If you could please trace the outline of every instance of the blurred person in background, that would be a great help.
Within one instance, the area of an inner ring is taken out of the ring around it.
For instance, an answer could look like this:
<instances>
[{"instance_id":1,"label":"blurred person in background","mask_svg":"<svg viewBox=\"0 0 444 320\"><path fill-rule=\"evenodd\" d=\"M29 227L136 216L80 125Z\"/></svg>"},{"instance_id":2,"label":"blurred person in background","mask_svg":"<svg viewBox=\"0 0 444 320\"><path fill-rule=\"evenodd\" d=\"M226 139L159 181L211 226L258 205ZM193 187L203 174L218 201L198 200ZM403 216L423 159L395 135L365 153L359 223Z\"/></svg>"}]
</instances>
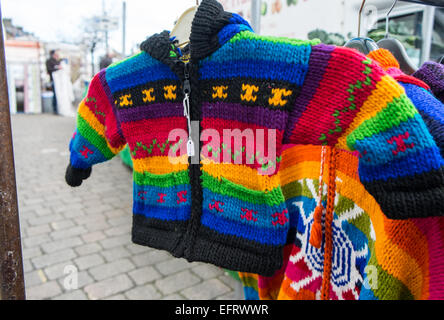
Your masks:
<instances>
[{"instance_id":1,"label":"blurred person in background","mask_svg":"<svg viewBox=\"0 0 444 320\"><path fill-rule=\"evenodd\" d=\"M112 54L108 52L106 55L101 58L99 65L101 70L106 68L113 63L113 56Z\"/></svg>"},{"instance_id":2,"label":"blurred person in background","mask_svg":"<svg viewBox=\"0 0 444 320\"><path fill-rule=\"evenodd\" d=\"M58 114L57 103L57 101L55 89L53 76L53 72L54 72L61 69L61 61L60 56L58 50L51 50L49 59L47 59L46 64L47 71L50 77L51 84L51 88L53 92L53 110L54 114Z\"/></svg>"}]
</instances>

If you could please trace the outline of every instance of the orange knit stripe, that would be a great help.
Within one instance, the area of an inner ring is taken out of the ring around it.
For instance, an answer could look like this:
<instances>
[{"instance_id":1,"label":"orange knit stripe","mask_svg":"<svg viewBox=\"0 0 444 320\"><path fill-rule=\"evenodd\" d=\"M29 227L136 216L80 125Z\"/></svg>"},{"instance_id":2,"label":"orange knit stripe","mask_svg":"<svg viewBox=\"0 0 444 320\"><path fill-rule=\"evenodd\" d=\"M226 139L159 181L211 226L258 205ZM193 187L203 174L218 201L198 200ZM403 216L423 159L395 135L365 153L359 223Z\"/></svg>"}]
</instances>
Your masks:
<instances>
[{"instance_id":1,"label":"orange knit stripe","mask_svg":"<svg viewBox=\"0 0 444 320\"><path fill-rule=\"evenodd\" d=\"M186 155L179 157L156 156L138 159L133 159L133 167L134 171L141 173L145 172L149 172L155 174L164 174L186 170L188 169L188 159Z\"/></svg>"},{"instance_id":2,"label":"orange knit stripe","mask_svg":"<svg viewBox=\"0 0 444 320\"><path fill-rule=\"evenodd\" d=\"M212 176L218 179L224 178L232 182L253 190L264 191L270 191L280 186L280 179L279 174L271 176L263 175L259 174L257 170L246 166L233 164L218 164L212 161L202 165L202 170Z\"/></svg>"},{"instance_id":3,"label":"orange knit stripe","mask_svg":"<svg viewBox=\"0 0 444 320\"><path fill-rule=\"evenodd\" d=\"M332 223L333 225L333 215L334 205L336 193L335 185L336 177L336 155L337 153L336 148L330 148L330 156L328 160L329 166L328 186L327 205L325 216L325 236L324 259L324 266L322 283L321 294L321 300L328 300L330 293L330 285L332 266L333 238Z\"/></svg>"}]
</instances>

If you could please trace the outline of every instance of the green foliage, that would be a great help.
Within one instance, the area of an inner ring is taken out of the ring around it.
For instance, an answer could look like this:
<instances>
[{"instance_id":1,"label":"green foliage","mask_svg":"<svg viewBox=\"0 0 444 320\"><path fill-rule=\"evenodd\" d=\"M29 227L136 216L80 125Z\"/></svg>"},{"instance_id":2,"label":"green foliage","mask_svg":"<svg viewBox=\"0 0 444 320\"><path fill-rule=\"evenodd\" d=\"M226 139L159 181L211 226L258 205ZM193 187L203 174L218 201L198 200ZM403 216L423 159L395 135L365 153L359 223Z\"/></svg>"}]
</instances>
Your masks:
<instances>
[{"instance_id":1,"label":"green foliage","mask_svg":"<svg viewBox=\"0 0 444 320\"><path fill-rule=\"evenodd\" d=\"M341 46L345 44L345 40L344 36L338 33L329 33L321 29L316 29L314 30L309 32L307 36L309 37L307 38L311 40L314 39L320 39L322 43L334 45Z\"/></svg>"}]
</instances>

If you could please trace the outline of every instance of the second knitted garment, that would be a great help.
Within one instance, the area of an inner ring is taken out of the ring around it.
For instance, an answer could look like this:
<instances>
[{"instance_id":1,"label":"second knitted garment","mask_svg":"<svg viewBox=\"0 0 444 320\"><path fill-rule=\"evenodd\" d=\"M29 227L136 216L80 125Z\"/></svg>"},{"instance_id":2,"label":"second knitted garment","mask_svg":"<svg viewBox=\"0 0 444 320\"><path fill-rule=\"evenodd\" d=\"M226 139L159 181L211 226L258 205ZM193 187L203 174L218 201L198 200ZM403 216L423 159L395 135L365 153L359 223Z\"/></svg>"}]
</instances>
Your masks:
<instances>
[{"instance_id":1,"label":"second knitted garment","mask_svg":"<svg viewBox=\"0 0 444 320\"><path fill-rule=\"evenodd\" d=\"M444 103L444 65L436 62L430 61L431 62L426 62L414 73L411 75L423 81L429 85L433 93L440 101Z\"/></svg>"}]
</instances>

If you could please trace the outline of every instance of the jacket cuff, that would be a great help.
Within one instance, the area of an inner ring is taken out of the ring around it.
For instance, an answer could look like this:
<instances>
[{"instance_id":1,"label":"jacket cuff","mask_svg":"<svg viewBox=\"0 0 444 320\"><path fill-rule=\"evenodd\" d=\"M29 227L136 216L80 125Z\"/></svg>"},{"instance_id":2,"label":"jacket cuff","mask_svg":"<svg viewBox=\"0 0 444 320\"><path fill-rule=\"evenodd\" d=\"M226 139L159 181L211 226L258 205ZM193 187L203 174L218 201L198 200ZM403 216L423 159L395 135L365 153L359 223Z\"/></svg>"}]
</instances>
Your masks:
<instances>
[{"instance_id":1,"label":"jacket cuff","mask_svg":"<svg viewBox=\"0 0 444 320\"><path fill-rule=\"evenodd\" d=\"M69 164L66 170L65 177L66 183L72 187L76 187L81 185L82 181L86 179L90 176L92 168L91 167L86 169L76 168Z\"/></svg>"}]
</instances>

